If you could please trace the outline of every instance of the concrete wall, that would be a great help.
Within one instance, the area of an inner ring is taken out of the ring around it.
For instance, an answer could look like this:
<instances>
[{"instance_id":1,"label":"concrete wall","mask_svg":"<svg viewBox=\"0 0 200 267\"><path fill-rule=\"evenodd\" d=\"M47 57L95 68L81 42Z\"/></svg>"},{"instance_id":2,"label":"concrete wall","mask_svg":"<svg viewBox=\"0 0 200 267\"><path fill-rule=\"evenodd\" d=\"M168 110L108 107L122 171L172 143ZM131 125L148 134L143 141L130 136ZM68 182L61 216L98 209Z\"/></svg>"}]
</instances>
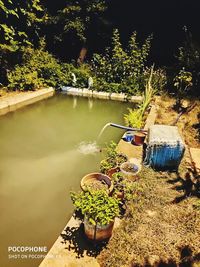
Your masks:
<instances>
[{"instance_id":1,"label":"concrete wall","mask_svg":"<svg viewBox=\"0 0 200 267\"><path fill-rule=\"evenodd\" d=\"M122 101L127 101L135 103L140 102L143 100L142 96L137 96L127 97L127 95L123 93L114 93L102 92L94 91L87 89L82 89L71 87L64 87L63 86L62 91L66 92L66 94L70 95L88 97L92 97L96 98L103 99Z\"/></svg>"},{"instance_id":2,"label":"concrete wall","mask_svg":"<svg viewBox=\"0 0 200 267\"><path fill-rule=\"evenodd\" d=\"M11 111L15 111L15 110L27 105L34 103L43 99L45 99L54 95L55 90L52 88L46 88L36 91L30 92L20 93L14 96L2 97L2 100L0 97L0 115L3 115Z\"/></svg>"}]
</instances>

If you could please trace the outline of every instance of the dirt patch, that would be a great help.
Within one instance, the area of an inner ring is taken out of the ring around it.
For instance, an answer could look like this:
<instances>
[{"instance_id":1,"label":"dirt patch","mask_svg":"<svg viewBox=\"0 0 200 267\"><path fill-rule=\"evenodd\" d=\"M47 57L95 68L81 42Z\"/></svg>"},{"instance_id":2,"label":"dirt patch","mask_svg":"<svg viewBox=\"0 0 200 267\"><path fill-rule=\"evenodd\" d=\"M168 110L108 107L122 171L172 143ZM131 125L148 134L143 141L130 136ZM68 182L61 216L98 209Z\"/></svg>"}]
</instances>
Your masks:
<instances>
[{"instance_id":1,"label":"dirt patch","mask_svg":"<svg viewBox=\"0 0 200 267\"><path fill-rule=\"evenodd\" d=\"M116 230L107 247L97 258L102 267L164 266L192 266L192 264L200 264L200 210L195 209L194 205L199 197L198 191L190 179L190 183L185 176L186 170L188 176L193 174L187 172L183 162L179 173L155 172L153 170L144 168L140 174L140 179L137 184L142 188L142 192L135 201L129 203L126 214L122 221L120 227Z\"/></svg>"},{"instance_id":2,"label":"dirt patch","mask_svg":"<svg viewBox=\"0 0 200 267\"><path fill-rule=\"evenodd\" d=\"M179 129L182 136L183 136L186 143L188 146L196 148L200 148L200 101L188 100L187 101L188 106L192 105L195 101L196 105L195 108L190 111L189 113L182 115L178 121L177 125ZM166 96L164 97L160 97L156 98L156 103L158 107L158 115L156 121L157 124L163 124L170 125L175 121L177 117L179 112L174 109L173 107L175 104L175 99Z\"/></svg>"}]
</instances>

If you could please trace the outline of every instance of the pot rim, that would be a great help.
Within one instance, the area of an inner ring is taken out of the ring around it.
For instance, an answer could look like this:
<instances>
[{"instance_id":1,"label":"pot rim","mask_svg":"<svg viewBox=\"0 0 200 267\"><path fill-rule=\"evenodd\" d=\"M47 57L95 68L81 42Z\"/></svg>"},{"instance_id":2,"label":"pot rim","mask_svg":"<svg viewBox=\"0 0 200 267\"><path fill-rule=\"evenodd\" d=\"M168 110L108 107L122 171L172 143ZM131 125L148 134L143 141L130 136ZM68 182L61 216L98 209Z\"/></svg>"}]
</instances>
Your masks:
<instances>
[{"instance_id":1,"label":"pot rim","mask_svg":"<svg viewBox=\"0 0 200 267\"><path fill-rule=\"evenodd\" d=\"M108 190L107 188L106 192L107 190L109 194L113 191L114 187L113 183L111 179L108 175L98 172L94 172L92 173L86 174L81 180L80 184L81 188L83 191L87 191L87 188L84 182L84 181L88 179L87 178L91 177L90 181L91 180L93 179L100 180L104 180L108 186ZM96 176L100 178L101 178L103 179L98 179L94 177Z\"/></svg>"}]
</instances>

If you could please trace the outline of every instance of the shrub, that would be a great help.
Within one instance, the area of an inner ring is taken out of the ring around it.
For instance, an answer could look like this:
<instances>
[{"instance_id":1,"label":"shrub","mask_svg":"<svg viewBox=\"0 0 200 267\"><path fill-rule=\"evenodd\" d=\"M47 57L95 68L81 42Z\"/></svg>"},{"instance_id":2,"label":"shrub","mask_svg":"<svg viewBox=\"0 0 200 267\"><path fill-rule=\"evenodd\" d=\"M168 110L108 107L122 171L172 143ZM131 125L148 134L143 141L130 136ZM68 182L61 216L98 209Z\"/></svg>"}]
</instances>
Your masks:
<instances>
[{"instance_id":1,"label":"shrub","mask_svg":"<svg viewBox=\"0 0 200 267\"><path fill-rule=\"evenodd\" d=\"M124 115L125 124L130 127L137 128L141 128L142 124L142 115L140 109L132 110L134 109L128 108L129 113Z\"/></svg>"},{"instance_id":2,"label":"shrub","mask_svg":"<svg viewBox=\"0 0 200 267\"><path fill-rule=\"evenodd\" d=\"M76 77L77 81L76 79L76 83L77 84L73 85L81 88L86 87L88 87L88 80L90 76L91 78L91 73L90 66L87 64L81 64L78 68L74 67L71 63L70 65L70 73L74 73ZM72 82L71 83L72 85Z\"/></svg>"},{"instance_id":3,"label":"shrub","mask_svg":"<svg viewBox=\"0 0 200 267\"><path fill-rule=\"evenodd\" d=\"M100 164L100 171L103 173L105 173L110 169L118 166L119 167L122 163L127 161L128 159L126 155L122 153L117 152L116 147L117 149L117 144L115 142L111 141L110 143L106 145L106 152L105 159L102 160Z\"/></svg>"},{"instance_id":4,"label":"shrub","mask_svg":"<svg viewBox=\"0 0 200 267\"><path fill-rule=\"evenodd\" d=\"M143 69L144 69L150 49L150 46L152 37L150 36L145 40L142 46L139 45L136 40L137 36L136 32L133 33L131 37L129 42L129 46L125 50L122 46L118 30L114 30L112 40L112 49L107 48L104 55L94 54L91 64L93 73L96 78L98 90L102 89L100 90L111 92L123 92L128 94L132 94L144 90L144 82L142 78Z\"/></svg>"},{"instance_id":5,"label":"shrub","mask_svg":"<svg viewBox=\"0 0 200 267\"><path fill-rule=\"evenodd\" d=\"M27 47L23 49L23 65L17 65L14 70L8 73L9 88L23 90L30 90L37 89L43 86L52 86L57 88L70 82L70 66L67 64L62 64L52 55L45 50L45 43L43 39L40 46L37 50L31 47Z\"/></svg>"},{"instance_id":6,"label":"shrub","mask_svg":"<svg viewBox=\"0 0 200 267\"><path fill-rule=\"evenodd\" d=\"M152 78L151 82L152 86L156 92L161 94L161 93L165 87L167 83L167 80L166 71L160 68L156 69L154 69L152 73ZM151 68L147 67L144 71L143 76L144 81L147 82L149 78L151 72Z\"/></svg>"},{"instance_id":7,"label":"shrub","mask_svg":"<svg viewBox=\"0 0 200 267\"><path fill-rule=\"evenodd\" d=\"M193 81L192 73L188 71L185 71L184 67L183 69L181 69L174 79L174 86L175 86L177 90L176 94L177 96L176 101L176 105L174 106L178 108L181 107L181 101L184 96L186 96L187 93L190 88L191 90L191 88L193 84L192 79Z\"/></svg>"},{"instance_id":8,"label":"shrub","mask_svg":"<svg viewBox=\"0 0 200 267\"><path fill-rule=\"evenodd\" d=\"M16 66L14 71L8 73L8 78L10 85L9 83L8 88L23 90L31 90L39 88L43 86L43 84L41 80L38 76L38 72L34 70L32 71L25 65L23 66Z\"/></svg>"},{"instance_id":9,"label":"shrub","mask_svg":"<svg viewBox=\"0 0 200 267\"><path fill-rule=\"evenodd\" d=\"M124 115L124 117L126 125L130 126L131 127L141 128L142 124L143 124L143 120L145 112L147 109L152 99L152 98L156 91L153 87L152 84L154 70L154 66L152 66L147 80L146 81L145 90L143 98L143 102L141 104L138 109L133 109L135 110L129 109L131 108L128 109L129 113Z\"/></svg>"}]
</instances>

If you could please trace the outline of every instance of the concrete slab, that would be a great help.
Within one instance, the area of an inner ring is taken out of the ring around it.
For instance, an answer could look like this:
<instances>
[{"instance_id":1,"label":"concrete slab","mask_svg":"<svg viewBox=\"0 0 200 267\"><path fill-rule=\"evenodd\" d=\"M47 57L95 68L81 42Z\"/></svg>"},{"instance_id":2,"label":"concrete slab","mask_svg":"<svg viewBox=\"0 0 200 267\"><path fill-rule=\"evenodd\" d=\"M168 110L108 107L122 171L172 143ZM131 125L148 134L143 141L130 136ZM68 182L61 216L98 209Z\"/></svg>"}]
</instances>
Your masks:
<instances>
[{"instance_id":1,"label":"concrete slab","mask_svg":"<svg viewBox=\"0 0 200 267\"><path fill-rule=\"evenodd\" d=\"M147 130L148 130L150 126L154 125L156 120L157 114L157 109L155 105L153 106L152 106L147 118L146 121L144 129Z\"/></svg>"},{"instance_id":2,"label":"concrete slab","mask_svg":"<svg viewBox=\"0 0 200 267\"><path fill-rule=\"evenodd\" d=\"M94 257L87 256L88 253L92 253L92 245L86 239L84 235L82 226L80 220L76 219L72 216L66 227L58 238L49 252L45 258L39 266L42 267L86 267L84 266L93 267L99 267L99 265Z\"/></svg>"},{"instance_id":3,"label":"concrete slab","mask_svg":"<svg viewBox=\"0 0 200 267\"><path fill-rule=\"evenodd\" d=\"M100 244L96 244L91 242L86 239L83 228L83 225L81 221L73 216L72 216L70 220L61 234L58 238L45 258L39 266L40 267L87 267L100 267L99 263L97 262L96 257L105 244L105 243ZM114 227L114 231L118 227L120 223L120 219L116 217Z\"/></svg>"},{"instance_id":4,"label":"concrete slab","mask_svg":"<svg viewBox=\"0 0 200 267\"><path fill-rule=\"evenodd\" d=\"M134 103L142 102L143 98L142 96L133 96L129 98L128 96L128 101Z\"/></svg>"},{"instance_id":5,"label":"concrete slab","mask_svg":"<svg viewBox=\"0 0 200 267\"><path fill-rule=\"evenodd\" d=\"M108 99L120 101L127 101L135 103L141 102L143 99L143 97L141 96L137 96L127 97L126 94L122 93L111 93L95 91L90 90L86 88L81 89L79 88L72 87L66 86L67 87L62 87L62 91L66 92L69 95L79 96L83 96L86 97L91 96L95 98L104 99Z\"/></svg>"},{"instance_id":6,"label":"concrete slab","mask_svg":"<svg viewBox=\"0 0 200 267\"><path fill-rule=\"evenodd\" d=\"M132 143L124 141L125 140L121 139L118 144L117 149L117 151L123 153L127 155L129 159L134 158L138 159L140 162L140 163L142 162L142 158L143 148L142 146L137 146L132 144Z\"/></svg>"},{"instance_id":7,"label":"concrete slab","mask_svg":"<svg viewBox=\"0 0 200 267\"><path fill-rule=\"evenodd\" d=\"M110 99L113 100L125 101L126 99L126 95L123 93L111 93L110 95Z\"/></svg>"},{"instance_id":8,"label":"concrete slab","mask_svg":"<svg viewBox=\"0 0 200 267\"><path fill-rule=\"evenodd\" d=\"M109 99L110 95L109 93L105 92L101 92L93 91L93 96L94 98L105 99Z\"/></svg>"},{"instance_id":9,"label":"concrete slab","mask_svg":"<svg viewBox=\"0 0 200 267\"><path fill-rule=\"evenodd\" d=\"M27 105L29 105L36 102L49 97L53 95L55 92L56 91L52 88L45 88L37 91L21 93L14 96L2 97L4 98L0 99L0 115L3 115L11 111L15 111L15 110Z\"/></svg>"}]
</instances>

